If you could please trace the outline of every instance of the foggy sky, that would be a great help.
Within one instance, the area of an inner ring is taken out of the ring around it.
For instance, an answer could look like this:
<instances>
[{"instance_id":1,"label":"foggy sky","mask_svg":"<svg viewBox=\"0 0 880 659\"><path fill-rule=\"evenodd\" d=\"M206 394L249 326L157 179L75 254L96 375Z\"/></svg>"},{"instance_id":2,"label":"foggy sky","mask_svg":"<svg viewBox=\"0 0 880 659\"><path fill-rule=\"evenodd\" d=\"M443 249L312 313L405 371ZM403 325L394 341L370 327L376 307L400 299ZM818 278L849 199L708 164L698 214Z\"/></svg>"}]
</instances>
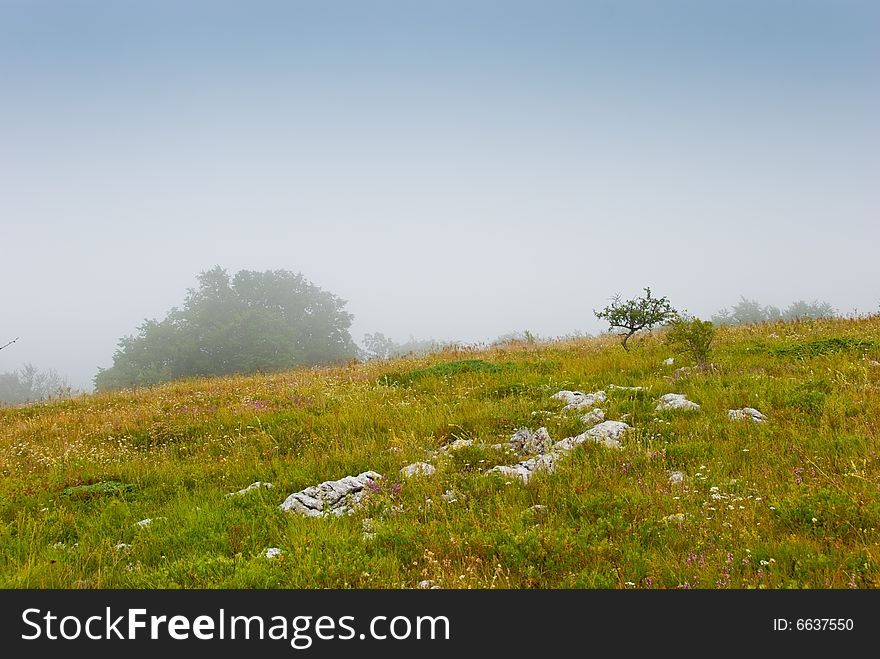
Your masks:
<instances>
[{"instance_id":1,"label":"foggy sky","mask_svg":"<svg viewBox=\"0 0 880 659\"><path fill-rule=\"evenodd\" d=\"M877 259L880 191L880 6L877 2L744 1L586 2L541 1L157 2L0 0L0 280L3 288L0 345L19 335L20 342L0 352L0 373L31 362L88 389L99 366L110 367L118 339L182 303L198 272L220 264L226 271L288 269L347 300L355 342L377 330L398 341L414 338L476 342L523 329L546 337L606 329L593 315L613 294L638 295L644 286L704 319L743 296L782 307L797 299L827 299L843 313L876 311L880 305Z\"/></svg>"}]
</instances>

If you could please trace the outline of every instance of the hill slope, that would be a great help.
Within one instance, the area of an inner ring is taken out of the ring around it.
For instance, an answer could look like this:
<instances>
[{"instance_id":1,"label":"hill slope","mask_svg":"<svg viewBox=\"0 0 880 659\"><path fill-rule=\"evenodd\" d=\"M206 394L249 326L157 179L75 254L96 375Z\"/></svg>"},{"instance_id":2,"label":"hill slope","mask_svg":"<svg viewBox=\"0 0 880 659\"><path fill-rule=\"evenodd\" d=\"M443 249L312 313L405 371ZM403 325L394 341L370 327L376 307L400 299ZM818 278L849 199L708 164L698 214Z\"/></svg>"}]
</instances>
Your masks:
<instances>
[{"instance_id":1,"label":"hill slope","mask_svg":"<svg viewBox=\"0 0 880 659\"><path fill-rule=\"evenodd\" d=\"M254 377L196 380L0 411L0 587L229 587L332 588L495 587L613 588L876 587L880 584L880 469L877 420L880 416L880 316L863 319L806 322L720 329L711 370L683 370L657 335L640 339L628 354L611 338L447 352L427 357ZM507 442L517 429L545 427L553 441L580 435L592 425L552 395L561 390L605 391L604 418L628 423L619 449L589 440L557 455L553 471L537 469L529 481L487 470L529 458L514 454ZM308 517L278 509L287 496L310 486L369 471L381 473L350 516ZM660 396L682 393L700 409L656 411ZM437 468L434 474L402 478L400 468L422 460ZM767 422L729 419L729 409L758 408ZM273 484L230 496L257 481Z\"/></svg>"}]
</instances>

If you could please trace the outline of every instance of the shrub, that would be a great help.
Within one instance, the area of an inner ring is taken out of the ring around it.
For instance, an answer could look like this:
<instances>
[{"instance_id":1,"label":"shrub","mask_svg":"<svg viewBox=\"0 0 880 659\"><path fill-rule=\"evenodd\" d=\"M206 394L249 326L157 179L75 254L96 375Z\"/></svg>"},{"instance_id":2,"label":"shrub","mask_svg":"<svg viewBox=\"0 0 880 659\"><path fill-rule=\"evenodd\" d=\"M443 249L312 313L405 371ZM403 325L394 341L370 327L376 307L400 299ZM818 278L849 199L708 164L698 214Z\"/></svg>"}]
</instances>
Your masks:
<instances>
[{"instance_id":1,"label":"shrub","mask_svg":"<svg viewBox=\"0 0 880 659\"><path fill-rule=\"evenodd\" d=\"M669 331L666 337L666 342L680 352L692 356L698 366L703 366L707 364L710 350L715 334L715 329L712 321L703 321L697 318L684 315L678 315L669 324Z\"/></svg>"}]
</instances>

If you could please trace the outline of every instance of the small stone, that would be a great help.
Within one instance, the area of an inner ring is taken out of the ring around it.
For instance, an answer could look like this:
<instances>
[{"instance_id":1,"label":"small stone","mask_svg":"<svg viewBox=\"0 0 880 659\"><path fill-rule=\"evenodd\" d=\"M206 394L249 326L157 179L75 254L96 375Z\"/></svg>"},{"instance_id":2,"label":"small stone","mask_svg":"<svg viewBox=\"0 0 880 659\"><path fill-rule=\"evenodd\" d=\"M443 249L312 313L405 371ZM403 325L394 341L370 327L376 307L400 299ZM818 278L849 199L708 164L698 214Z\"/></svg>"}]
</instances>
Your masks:
<instances>
[{"instance_id":1,"label":"small stone","mask_svg":"<svg viewBox=\"0 0 880 659\"><path fill-rule=\"evenodd\" d=\"M669 357L663 361L664 365L673 365L674 363L674 359L673 357Z\"/></svg>"},{"instance_id":2,"label":"small stone","mask_svg":"<svg viewBox=\"0 0 880 659\"><path fill-rule=\"evenodd\" d=\"M433 580L424 580L419 582L417 587L420 589L432 589L437 588Z\"/></svg>"},{"instance_id":3,"label":"small stone","mask_svg":"<svg viewBox=\"0 0 880 659\"><path fill-rule=\"evenodd\" d=\"M701 409L699 405L687 399L684 394L669 393L661 396L659 404L655 408L656 411L671 410L681 410L688 411Z\"/></svg>"},{"instance_id":4,"label":"small stone","mask_svg":"<svg viewBox=\"0 0 880 659\"><path fill-rule=\"evenodd\" d=\"M115 548L120 551L126 551L131 550L132 546L131 544L123 543L118 543Z\"/></svg>"},{"instance_id":5,"label":"small stone","mask_svg":"<svg viewBox=\"0 0 880 659\"><path fill-rule=\"evenodd\" d=\"M270 547L265 550L264 554L264 558L271 559L282 555L282 549L275 547Z\"/></svg>"},{"instance_id":6,"label":"small stone","mask_svg":"<svg viewBox=\"0 0 880 659\"><path fill-rule=\"evenodd\" d=\"M681 471L673 470L669 470L668 473L670 483L674 485L684 482L684 475Z\"/></svg>"},{"instance_id":7,"label":"small stone","mask_svg":"<svg viewBox=\"0 0 880 659\"><path fill-rule=\"evenodd\" d=\"M448 488L441 496L442 499L448 503L452 503L457 501L457 497L456 493L452 490Z\"/></svg>"},{"instance_id":8,"label":"small stone","mask_svg":"<svg viewBox=\"0 0 880 659\"><path fill-rule=\"evenodd\" d=\"M436 467L428 463L422 462L417 462L406 466L401 469L400 473L404 478L408 478L416 476L432 476L436 471Z\"/></svg>"},{"instance_id":9,"label":"small stone","mask_svg":"<svg viewBox=\"0 0 880 659\"><path fill-rule=\"evenodd\" d=\"M586 424L595 425L604 421L605 419L605 415L603 409L597 408L592 410L586 414L582 416L582 421Z\"/></svg>"},{"instance_id":10,"label":"small stone","mask_svg":"<svg viewBox=\"0 0 880 659\"><path fill-rule=\"evenodd\" d=\"M458 439L450 444L444 447L443 446L444 450L459 450L473 445L474 441L470 439Z\"/></svg>"},{"instance_id":11,"label":"small stone","mask_svg":"<svg viewBox=\"0 0 880 659\"><path fill-rule=\"evenodd\" d=\"M730 420L737 420L750 419L756 423L764 423L768 418L755 408L747 407L740 409L732 409L728 411L728 416Z\"/></svg>"},{"instance_id":12,"label":"small stone","mask_svg":"<svg viewBox=\"0 0 880 659\"><path fill-rule=\"evenodd\" d=\"M273 483L257 481L253 483L242 489L232 493L228 493L226 496L242 495L247 493L261 488L262 487L269 488L273 487Z\"/></svg>"}]
</instances>

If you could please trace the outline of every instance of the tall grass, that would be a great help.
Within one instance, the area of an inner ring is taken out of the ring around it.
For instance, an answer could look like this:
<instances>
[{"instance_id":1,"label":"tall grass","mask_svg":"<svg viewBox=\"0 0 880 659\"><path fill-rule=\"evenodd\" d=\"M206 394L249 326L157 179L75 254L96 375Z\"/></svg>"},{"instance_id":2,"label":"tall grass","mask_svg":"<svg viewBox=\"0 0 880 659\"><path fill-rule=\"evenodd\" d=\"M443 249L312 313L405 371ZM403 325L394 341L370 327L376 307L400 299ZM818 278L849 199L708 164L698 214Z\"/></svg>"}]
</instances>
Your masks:
<instances>
[{"instance_id":1,"label":"tall grass","mask_svg":"<svg viewBox=\"0 0 880 659\"><path fill-rule=\"evenodd\" d=\"M711 358L713 367L678 371L686 363L663 364L671 354L659 335L648 335L624 352L614 337L564 341L511 343L479 350L449 350L427 356L262 376L202 379L0 410L0 585L9 588L413 588L423 581L446 588L867 588L880 586L878 421L880 410L880 318L876 317L720 328ZM560 389L606 390L609 384L643 386L644 391L610 389L605 414L633 425L620 451L588 443L571 452L553 473L539 473L526 485L484 471L518 459L493 444L504 443L517 428L546 426L555 440L583 432L583 421L550 396ZM324 519L303 518L277 509L289 492L370 469L386 475L388 484L351 515ZM654 412L657 397L668 392L682 393L702 407L696 412ZM434 462L438 473L401 482L399 468L421 459ZM755 406L770 419L766 424L728 420L728 409ZM225 496L259 480L275 485L238 496ZM476 441L458 452L438 450L459 438ZM266 559L267 547L281 548L281 557ZM671 484L669 472L681 471L685 481Z\"/></svg>"}]
</instances>

